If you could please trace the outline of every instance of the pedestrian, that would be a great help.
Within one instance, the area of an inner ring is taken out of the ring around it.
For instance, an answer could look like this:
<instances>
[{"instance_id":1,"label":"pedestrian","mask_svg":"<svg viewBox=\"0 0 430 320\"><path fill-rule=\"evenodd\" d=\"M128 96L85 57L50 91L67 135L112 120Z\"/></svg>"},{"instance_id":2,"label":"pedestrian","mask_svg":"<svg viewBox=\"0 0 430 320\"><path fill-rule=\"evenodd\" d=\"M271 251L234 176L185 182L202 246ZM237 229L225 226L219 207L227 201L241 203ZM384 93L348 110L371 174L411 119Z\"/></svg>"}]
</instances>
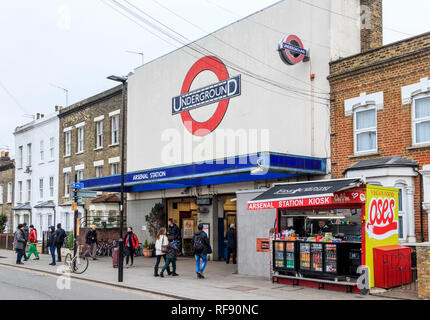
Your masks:
<instances>
[{"instance_id":1,"label":"pedestrian","mask_svg":"<svg viewBox=\"0 0 430 320\"><path fill-rule=\"evenodd\" d=\"M194 235L192 241L192 246L196 261L196 270L197 278L201 279L204 278L203 273L207 263L207 254L213 253L211 248L207 234L203 230L203 225L201 222L198 226L198 231Z\"/></svg>"},{"instance_id":2,"label":"pedestrian","mask_svg":"<svg viewBox=\"0 0 430 320\"><path fill-rule=\"evenodd\" d=\"M25 254L25 245L26 241L25 238L24 228L23 224L19 224L17 229L14 234L13 249L16 250L17 257L16 262L16 264L24 264L21 260L23 259L22 258Z\"/></svg>"},{"instance_id":3,"label":"pedestrian","mask_svg":"<svg viewBox=\"0 0 430 320\"><path fill-rule=\"evenodd\" d=\"M172 218L171 217L168 221L167 235L173 237L175 244L178 248L179 245L180 235L180 231L179 227L175 224Z\"/></svg>"},{"instance_id":4,"label":"pedestrian","mask_svg":"<svg viewBox=\"0 0 430 320\"><path fill-rule=\"evenodd\" d=\"M23 225L24 226L25 240L26 240L24 248L24 257L23 255L24 261L27 261L26 252L27 243L29 239L29 229L26 222L24 222Z\"/></svg>"},{"instance_id":5,"label":"pedestrian","mask_svg":"<svg viewBox=\"0 0 430 320\"><path fill-rule=\"evenodd\" d=\"M233 225L232 223L229 230L228 230L226 235L227 239L227 256L226 263L229 264L230 256L231 254L232 256L232 260L233 264L236 264L237 244L237 236L234 223Z\"/></svg>"},{"instance_id":6,"label":"pedestrian","mask_svg":"<svg viewBox=\"0 0 430 320\"><path fill-rule=\"evenodd\" d=\"M156 259L157 257L156 263L154 267L154 276L157 277L159 276L158 271L161 258L164 258L164 262L166 263L166 260L167 246L169 242L167 237L166 234L167 232L165 227L161 227L157 233L155 246L156 252ZM170 266L169 267L168 265L167 270L168 275L171 275Z\"/></svg>"},{"instance_id":7,"label":"pedestrian","mask_svg":"<svg viewBox=\"0 0 430 320\"><path fill-rule=\"evenodd\" d=\"M137 235L133 233L133 228L129 226L125 237L125 242L124 246L126 255L126 268L132 267L133 266L134 254L135 250L139 245L139 243ZM129 264L129 257L131 261L131 262L130 266Z\"/></svg>"},{"instance_id":8,"label":"pedestrian","mask_svg":"<svg viewBox=\"0 0 430 320\"><path fill-rule=\"evenodd\" d=\"M30 243L29 251L28 252L27 259L31 259L30 258L33 253L35 256L34 260L39 260L39 256L37 250L37 242L38 244L37 236L37 232L33 225L30 225L30 233L28 242Z\"/></svg>"},{"instance_id":9,"label":"pedestrian","mask_svg":"<svg viewBox=\"0 0 430 320\"><path fill-rule=\"evenodd\" d=\"M52 261L49 265L55 266L56 264L55 254L56 252L56 245L57 241L56 238L55 227L53 226L49 226L48 230L47 245L50 251L51 257L52 255Z\"/></svg>"},{"instance_id":10,"label":"pedestrian","mask_svg":"<svg viewBox=\"0 0 430 320\"><path fill-rule=\"evenodd\" d=\"M172 265L172 271L171 275L174 276L179 276L176 272L176 261L179 250L175 244L174 239L171 235L168 238L169 243L167 246L166 260L165 264L162 269L160 275L160 277L164 277L164 271L168 268L171 263Z\"/></svg>"},{"instance_id":11,"label":"pedestrian","mask_svg":"<svg viewBox=\"0 0 430 320\"><path fill-rule=\"evenodd\" d=\"M66 237L66 234L64 229L62 229L62 227L61 223L59 223L57 224L56 235L56 242L57 240L56 246L58 261L59 262L63 261L62 260L61 253L61 249L64 244L64 241Z\"/></svg>"},{"instance_id":12,"label":"pedestrian","mask_svg":"<svg viewBox=\"0 0 430 320\"><path fill-rule=\"evenodd\" d=\"M87 232L86 236L86 240L87 248L84 254L86 256L90 255L91 256L93 260L98 260L96 259L97 241L97 235L96 226L94 225L92 225L90 230Z\"/></svg>"}]
</instances>

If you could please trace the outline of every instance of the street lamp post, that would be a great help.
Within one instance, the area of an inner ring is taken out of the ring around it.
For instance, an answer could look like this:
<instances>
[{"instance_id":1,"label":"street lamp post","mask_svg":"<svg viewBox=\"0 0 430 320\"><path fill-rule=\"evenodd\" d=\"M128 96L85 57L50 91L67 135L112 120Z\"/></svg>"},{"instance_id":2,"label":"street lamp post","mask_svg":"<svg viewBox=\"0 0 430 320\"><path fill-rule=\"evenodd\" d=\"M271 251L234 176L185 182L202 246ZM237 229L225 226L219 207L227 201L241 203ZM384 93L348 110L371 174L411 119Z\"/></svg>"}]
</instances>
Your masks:
<instances>
[{"instance_id":1,"label":"street lamp post","mask_svg":"<svg viewBox=\"0 0 430 320\"><path fill-rule=\"evenodd\" d=\"M123 83L122 84L122 106L121 110L122 116L121 142L121 186L120 191L121 189L120 212L120 237L118 242L119 246L118 255L118 282L123 282L123 224L124 202L124 158L125 150L124 152L125 140L125 98L127 77L109 76L107 79Z\"/></svg>"}]
</instances>

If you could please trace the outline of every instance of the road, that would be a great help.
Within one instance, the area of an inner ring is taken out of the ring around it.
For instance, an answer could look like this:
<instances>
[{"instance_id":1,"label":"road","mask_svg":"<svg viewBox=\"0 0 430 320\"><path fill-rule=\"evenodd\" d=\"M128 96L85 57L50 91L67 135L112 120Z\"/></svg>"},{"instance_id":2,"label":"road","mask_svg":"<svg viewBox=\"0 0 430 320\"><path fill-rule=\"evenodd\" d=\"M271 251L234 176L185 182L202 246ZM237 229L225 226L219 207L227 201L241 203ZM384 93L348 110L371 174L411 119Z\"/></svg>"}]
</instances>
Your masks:
<instances>
[{"instance_id":1,"label":"road","mask_svg":"<svg viewBox=\"0 0 430 320\"><path fill-rule=\"evenodd\" d=\"M0 300L15 300L19 299L34 300L153 300L166 299L166 297L144 292L122 288L76 279L71 279L66 277L55 276L41 272L26 270L14 267L0 266ZM66 287L70 284L69 289ZM70 282L66 282L68 278Z\"/></svg>"}]
</instances>

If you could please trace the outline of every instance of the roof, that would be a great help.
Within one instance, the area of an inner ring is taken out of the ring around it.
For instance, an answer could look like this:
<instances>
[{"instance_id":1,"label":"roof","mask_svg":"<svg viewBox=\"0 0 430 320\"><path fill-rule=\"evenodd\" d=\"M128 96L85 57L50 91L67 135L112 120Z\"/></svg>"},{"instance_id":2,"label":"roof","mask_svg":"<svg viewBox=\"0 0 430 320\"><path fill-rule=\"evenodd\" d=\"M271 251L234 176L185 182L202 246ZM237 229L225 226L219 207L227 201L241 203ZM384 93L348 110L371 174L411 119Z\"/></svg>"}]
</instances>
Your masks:
<instances>
[{"instance_id":1,"label":"roof","mask_svg":"<svg viewBox=\"0 0 430 320\"><path fill-rule=\"evenodd\" d=\"M29 203L24 203L26 204L21 204L13 208L12 210L31 210L31 207Z\"/></svg>"},{"instance_id":2,"label":"roof","mask_svg":"<svg viewBox=\"0 0 430 320\"><path fill-rule=\"evenodd\" d=\"M122 202L120 200L116 194L104 194L92 200L91 203L118 203Z\"/></svg>"},{"instance_id":3,"label":"roof","mask_svg":"<svg viewBox=\"0 0 430 320\"><path fill-rule=\"evenodd\" d=\"M73 203L72 200L70 200L63 203L64 204L59 204L59 206L72 206ZM78 206L83 206L84 204L83 202L79 201L78 202Z\"/></svg>"},{"instance_id":4,"label":"roof","mask_svg":"<svg viewBox=\"0 0 430 320\"><path fill-rule=\"evenodd\" d=\"M390 157L377 158L373 159L362 160L356 163L352 166L346 169L345 172L353 170L370 169L376 168L391 167L419 167L418 163L406 158L399 156L394 156Z\"/></svg>"},{"instance_id":5,"label":"roof","mask_svg":"<svg viewBox=\"0 0 430 320\"><path fill-rule=\"evenodd\" d=\"M55 203L52 201L46 201L48 202L43 202L38 204L33 207L35 208L55 208Z\"/></svg>"}]
</instances>

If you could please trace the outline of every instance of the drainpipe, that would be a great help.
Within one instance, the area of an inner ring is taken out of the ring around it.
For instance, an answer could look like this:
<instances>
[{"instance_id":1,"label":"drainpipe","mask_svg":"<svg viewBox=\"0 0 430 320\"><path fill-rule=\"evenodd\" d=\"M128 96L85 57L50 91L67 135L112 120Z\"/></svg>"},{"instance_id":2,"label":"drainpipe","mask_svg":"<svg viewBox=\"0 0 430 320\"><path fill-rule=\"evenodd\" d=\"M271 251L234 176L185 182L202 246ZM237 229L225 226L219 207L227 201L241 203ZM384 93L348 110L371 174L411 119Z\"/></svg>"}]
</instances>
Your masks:
<instances>
[{"instance_id":1,"label":"drainpipe","mask_svg":"<svg viewBox=\"0 0 430 320\"><path fill-rule=\"evenodd\" d=\"M414 168L414 170L420 177L420 224L421 238L421 242L425 242L424 234L423 217L423 176L421 172L416 168Z\"/></svg>"}]
</instances>

